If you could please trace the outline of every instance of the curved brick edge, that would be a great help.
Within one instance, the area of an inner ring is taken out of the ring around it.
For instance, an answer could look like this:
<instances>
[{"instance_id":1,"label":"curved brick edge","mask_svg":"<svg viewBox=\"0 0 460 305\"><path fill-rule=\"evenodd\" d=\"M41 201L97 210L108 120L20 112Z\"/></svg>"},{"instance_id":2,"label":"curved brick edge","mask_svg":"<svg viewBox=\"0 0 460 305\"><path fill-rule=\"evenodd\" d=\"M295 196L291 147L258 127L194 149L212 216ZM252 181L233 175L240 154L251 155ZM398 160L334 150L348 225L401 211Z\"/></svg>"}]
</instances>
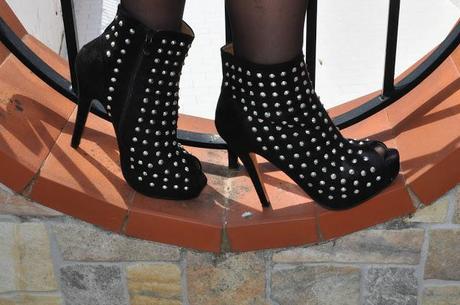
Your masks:
<instances>
[{"instance_id":1,"label":"curved brick edge","mask_svg":"<svg viewBox=\"0 0 460 305\"><path fill-rule=\"evenodd\" d=\"M114 136L110 124L90 115L81 147L76 151L69 146L76 106L45 85L12 56L6 57L0 68L0 181L15 191L44 205L110 230L131 236L210 252L231 251L243 251L311 244L334 238L402 216L413 213L417 204L431 202L460 182L460 172L456 166L460 160L460 110L460 47L431 76L408 95L390 107L366 120L345 130L347 136L356 138L369 137L381 140L401 151L401 174L393 185L377 196L352 210L339 212L326 211L315 204L282 173L267 164L263 166L268 183L268 191L274 203L273 209L263 211L243 169L230 171L226 167L226 152L189 148L202 162L210 182L199 198L191 201L175 202L148 198L136 193L126 185L120 172ZM48 63L63 74L67 74L65 62L31 36L25 35L23 39L36 52L47 59ZM212 121L182 115L180 122L181 128L215 133ZM365 101L369 97L363 97L330 110L334 116ZM410 189L418 199L413 202L409 194Z\"/></svg>"}]
</instances>

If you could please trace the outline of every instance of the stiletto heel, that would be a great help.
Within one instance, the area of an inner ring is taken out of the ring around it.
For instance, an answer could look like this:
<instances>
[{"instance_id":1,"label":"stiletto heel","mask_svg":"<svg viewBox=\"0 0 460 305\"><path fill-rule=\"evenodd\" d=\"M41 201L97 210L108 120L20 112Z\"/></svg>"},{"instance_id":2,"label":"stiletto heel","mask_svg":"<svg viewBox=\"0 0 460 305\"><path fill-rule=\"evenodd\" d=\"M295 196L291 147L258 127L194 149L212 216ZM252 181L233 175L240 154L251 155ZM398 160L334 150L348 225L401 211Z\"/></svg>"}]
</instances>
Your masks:
<instances>
[{"instance_id":1,"label":"stiletto heel","mask_svg":"<svg viewBox=\"0 0 460 305\"><path fill-rule=\"evenodd\" d=\"M249 175L258 195L260 201L263 207L267 208L271 206L261 175L255 153L242 153L238 155L246 169Z\"/></svg>"},{"instance_id":2,"label":"stiletto heel","mask_svg":"<svg viewBox=\"0 0 460 305\"><path fill-rule=\"evenodd\" d=\"M80 143L83 131L87 120L88 114L91 108L92 102L92 98L89 98L80 94L78 107L76 119L75 123L71 142L71 146L76 149L77 148L78 148Z\"/></svg>"},{"instance_id":3,"label":"stiletto heel","mask_svg":"<svg viewBox=\"0 0 460 305\"><path fill-rule=\"evenodd\" d=\"M324 208L335 210L349 209L377 194L391 183L399 173L399 156L397 150L390 150L383 143L376 141L346 139L339 131L328 114L313 88L303 54L299 53L296 57L287 62L271 65L257 64L238 57L233 54L233 45L229 44L221 48L223 77L221 94L216 109L215 125L220 135L227 143L229 151L237 152L248 172L264 207L270 205L253 153L261 156L286 174L314 200Z\"/></svg>"},{"instance_id":4,"label":"stiletto heel","mask_svg":"<svg viewBox=\"0 0 460 305\"><path fill-rule=\"evenodd\" d=\"M227 150L228 158L228 167L231 169L238 169L239 167L238 160L238 156L231 151L232 150Z\"/></svg>"}]
</instances>

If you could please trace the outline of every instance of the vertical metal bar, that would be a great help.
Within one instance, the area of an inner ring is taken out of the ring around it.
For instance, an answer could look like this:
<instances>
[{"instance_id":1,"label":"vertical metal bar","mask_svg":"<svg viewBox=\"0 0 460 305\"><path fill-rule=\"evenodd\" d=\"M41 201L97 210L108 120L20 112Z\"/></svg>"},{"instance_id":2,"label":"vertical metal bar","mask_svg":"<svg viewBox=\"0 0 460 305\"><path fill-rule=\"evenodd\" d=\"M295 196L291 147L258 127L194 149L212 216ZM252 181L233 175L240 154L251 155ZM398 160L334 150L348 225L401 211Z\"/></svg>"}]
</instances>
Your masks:
<instances>
[{"instance_id":1,"label":"vertical metal bar","mask_svg":"<svg viewBox=\"0 0 460 305\"><path fill-rule=\"evenodd\" d=\"M225 1L225 28L226 40L226 44L231 43L232 41L232 32L230 22L229 14L228 10L227 1Z\"/></svg>"},{"instance_id":2,"label":"vertical metal bar","mask_svg":"<svg viewBox=\"0 0 460 305\"><path fill-rule=\"evenodd\" d=\"M315 87L316 79L316 60L317 38L317 0L309 0L308 4L307 13L307 20L306 43L306 61L309 71L311 80L313 84L313 87Z\"/></svg>"},{"instance_id":3,"label":"vertical metal bar","mask_svg":"<svg viewBox=\"0 0 460 305\"><path fill-rule=\"evenodd\" d=\"M76 91L77 89L77 81L75 65L75 60L78 50L78 38L76 33L75 20L75 14L74 9L73 0L61 0L62 15L64 24L66 42L69 66L71 77L71 82L73 90Z\"/></svg>"},{"instance_id":4,"label":"vertical metal bar","mask_svg":"<svg viewBox=\"0 0 460 305\"><path fill-rule=\"evenodd\" d=\"M226 44L230 44L233 40L229 14L228 7L228 0L224 1L225 9L225 26ZM239 169L238 156L228 149L227 148L228 164L228 168L233 169Z\"/></svg>"},{"instance_id":5,"label":"vertical metal bar","mask_svg":"<svg viewBox=\"0 0 460 305\"><path fill-rule=\"evenodd\" d=\"M389 6L388 27L387 32L386 51L385 66L383 86L383 96L389 96L394 89L394 83L395 67L397 46L398 32L399 20L400 4L400 0L389 0Z\"/></svg>"}]
</instances>

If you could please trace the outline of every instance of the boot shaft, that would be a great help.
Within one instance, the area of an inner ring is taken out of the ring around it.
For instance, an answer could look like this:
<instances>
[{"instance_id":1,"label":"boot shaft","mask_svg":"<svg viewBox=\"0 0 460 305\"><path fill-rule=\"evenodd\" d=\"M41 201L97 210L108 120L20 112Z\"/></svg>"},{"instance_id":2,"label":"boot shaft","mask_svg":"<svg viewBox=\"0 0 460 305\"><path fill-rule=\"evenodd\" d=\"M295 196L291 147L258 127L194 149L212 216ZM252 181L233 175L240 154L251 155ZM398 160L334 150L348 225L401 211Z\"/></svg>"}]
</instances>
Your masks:
<instances>
[{"instance_id":1,"label":"boot shaft","mask_svg":"<svg viewBox=\"0 0 460 305\"><path fill-rule=\"evenodd\" d=\"M157 55L151 61L168 62L165 58L170 56L173 48L175 56L179 51L181 56L176 56L175 60L171 60L171 69L180 76L180 70L183 64L183 60L193 38L193 32L187 24L182 24L181 32L167 31L157 31L150 29L134 18L120 5L114 19L99 37L85 45L78 54L76 61L79 91L96 99L102 104L117 129L125 103L129 96L137 88L132 88L135 83L134 78L138 81L146 77L147 72L143 65L150 66L149 60L152 55ZM177 45L163 45L162 41L172 42L177 40ZM160 53L164 48L165 54Z\"/></svg>"}]
</instances>

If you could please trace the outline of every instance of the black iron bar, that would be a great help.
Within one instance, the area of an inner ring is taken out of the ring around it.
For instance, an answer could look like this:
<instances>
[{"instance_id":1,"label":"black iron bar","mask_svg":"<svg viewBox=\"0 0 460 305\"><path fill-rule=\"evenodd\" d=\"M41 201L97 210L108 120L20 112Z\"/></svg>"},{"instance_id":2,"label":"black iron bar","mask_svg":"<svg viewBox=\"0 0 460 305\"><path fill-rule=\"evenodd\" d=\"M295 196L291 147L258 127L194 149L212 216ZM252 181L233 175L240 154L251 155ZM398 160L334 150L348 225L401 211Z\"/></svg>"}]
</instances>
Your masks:
<instances>
[{"instance_id":1,"label":"black iron bar","mask_svg":"<svg viewBox=\"0 0 460 305\"><path fill-rule=\"evenodd\" d=\"M226 44L228 44L232 42L233 41L232 32L229 14L227 2L227 0L224 3L225 19L225 34ZM229 150L227 148L228 163L228 167L233 169L237 169L239 167L238 160L238 156Z\"/></svg>"},{"instance_id":2,"label":"black iron bar","mask_svg":"<svg viewBox=\"0 0 460 305\"><path fill-rule=\"evenodd\" d=\"M69 67L71 78L71 83L75 93L77 89L77 79L75 65L75 59L77 55L78 49L78 36L76 32L74 9L73 0L61 0L62 15L63 19L65 34Z\"/></svg>"},{"instance_id":3,"label":"black iron bar","mask_svg":"<svg viewBox=\"0 0 460 305\"><path fill-rule=\"evenodd\" d=\"M306 46L305 51L306 49L306 60L307 66L309 70L311 80L314 88L315 88L316 76L316 64L317 42L317 0L308 0L307 17L307 21L306 40L305 42Z\"/></svg>"},{"instance_id":4,"label":"black iron bar","mask_svg":"<svg viewBox=\"0 0 460 305\"><path fill-rule=\"evenodd\" d=\"M460 23L458 23L443 42L421 63L410 73L396 84L392 93L388 96L378 96L363 104L335 118L334 123L341 129L351 126L367 118L397 101L412 90L428 77L436 69L437 69L460 44Z\"/></svg>"},{"instance_id":5,"label":"black iron bar","mask_svg":"<svg viewBox=\"0 0 460 305\"><path fill-rule=\"evenodd\" d=\"M386 45L385 66L384 74L383 91L383 96L390 96L394 91L394 85L395 67L397 46L398 34L399 20L400 4L400 0L389 0L389 12L388 17L387 36Z\"/></svg>"},{"instance_id":6,"label":"black iron bar","mask_svg":"<svg viewBox=\"0 0 460 305\"><path fill-rule=\"evenodd\" d=\"M55 90L67 98L75 102L77 101L77 97L70 87L71 85L69 81L53 69L32 51L14 32L5 22L1 17L0 20L0 40L20 61L36 75Z\"/></svg>"},{"instance_id":7,"label":"black iron bar","mask_svg":"<svg viewBox=\"0 0 460 305\"><path fill-rule=\"evenodd\" d=\"M230 19L228 10L227 1L225 1L224 9L225 13L225 32L226 44L231 43L232 41L232 31L230 23Z\"/></svg>"}]
</instances>

